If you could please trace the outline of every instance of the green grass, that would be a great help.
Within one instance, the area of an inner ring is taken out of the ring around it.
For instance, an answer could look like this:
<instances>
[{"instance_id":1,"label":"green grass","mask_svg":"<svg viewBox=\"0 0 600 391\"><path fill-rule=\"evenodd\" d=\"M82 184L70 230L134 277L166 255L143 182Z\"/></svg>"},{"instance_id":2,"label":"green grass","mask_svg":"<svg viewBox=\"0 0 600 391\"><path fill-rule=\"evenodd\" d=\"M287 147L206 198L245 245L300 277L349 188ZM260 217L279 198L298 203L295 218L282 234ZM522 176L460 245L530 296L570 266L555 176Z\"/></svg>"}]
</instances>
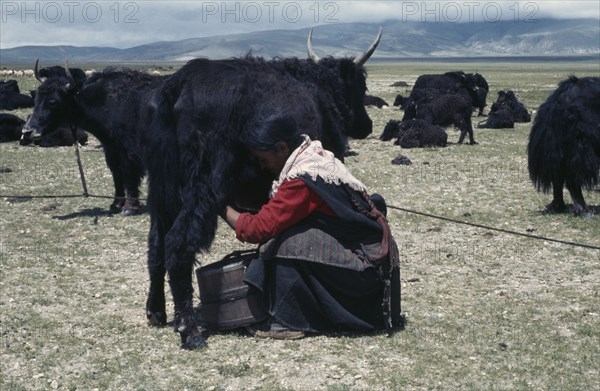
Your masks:
<instances>
[{"instance_id":1,"label":"green grass","mask_svg":"<svg viewBox=\"0 0 600 391\"><path fill-rule=\"evenodd\" d=\"M5 390L87 389L318 390L411 390L600 389L600 252L450 223L391 209L388 216L401 251L403 307L408 320L407 329L389 338L384 335L349 337L318 336L297 341L258 340L235 332L210 336L208 349L191 352L179 350L179 337L169 328L152 329L145 325L144 306L148 284L146 257L147 215L125 218L104 213L111 200L92 198L57 198L20 200L0 198L0 389ZM569 215L541 214L551 195L537 193L529 181L525 149L531 124L520 124L513 130L474 130L478 146L451 144L445 148L408 150L377 140L387 120L402 117L397 109L368 109L374 124L374 134L365 140L353 140L350 145L359 155L347 158L347 165L369 188L384 195L390 205L520 232L600 246L600 217L580 218ZM499 90L515 89L529 109L534 110L568 74L599 76L596 63L558 63L371 63L368 68L370 93L391 101L403 90L388 86L398 80L413 82L418 75L458 69L482 73L490 84L489 106ZM0 174L1 195L82 194L73 148L42 149L7 143L0 145L0 167L11 167L12 173ZM81 149L83 162L91 194L112 195L112 181L96 140ZM197 256L202 264L216 261L232 250L243 247L222 223L211 252ZM599 208L600 191L584 192L587 203ZM412 166L390 165L392 159L402 153L412 160ZM449 129L449 140L456 143L459 132Z\"/></svg>"}]
</instances>

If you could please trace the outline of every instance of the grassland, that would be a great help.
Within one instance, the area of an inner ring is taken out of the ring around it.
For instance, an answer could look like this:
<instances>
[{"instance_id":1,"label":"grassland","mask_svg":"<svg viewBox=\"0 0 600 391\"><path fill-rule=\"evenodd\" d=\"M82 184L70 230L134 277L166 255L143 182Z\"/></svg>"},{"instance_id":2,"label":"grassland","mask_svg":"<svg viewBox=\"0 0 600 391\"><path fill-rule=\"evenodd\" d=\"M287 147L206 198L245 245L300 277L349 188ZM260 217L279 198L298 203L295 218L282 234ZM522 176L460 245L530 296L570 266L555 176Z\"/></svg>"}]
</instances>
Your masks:
<instances>
[{"instance_id":1,"label":"grassland","mask_svg":"<svg viewBox=\"0 0 600 391\"><path fill-rule=\"evenodd\" d=\"M148 279L145 267L145 242L149 224L148 215L125 217L106 214L110 200L94 198L0 198L0 389L5 390L87 389L312 390L573 390L600 390L600 251L511 235L434 219L392 209L388 216L400 248L402 268L403 309L408 320L406 329L391 336L319 336L297 341L258 340L236 332L211 335L207 349L191 352L179 350L177 336L170 327L156 329L145 326L144 306ZM551 196L535 192L528 177L525 149L531 124L518 124L514 130L475 130L476 146L452 144L445 148L405 150L377 139L388 119L402 117L398 109L368 109L374 124L373 136L350 142L357 155L347 158L348 167L371 189L384 195L390 205L519 232L600 246L600 217L579 218L569 215L549 215L542 213ZM407 92L389 85L398 80L413 82L418 75L457 69L484 74L490 84L489 105L500 89L516 90L528 108L535 110L566 75L599 76L597 63L403 63L370 63L368 92L392 102L396 94ZM11 173L0 173L0 194L42 196L82 193L72 148L43 149L7 143L0 145L0 167L10 167ZM83 162L91 194L112 194L112 181L96 140L81 149ZM197 256L201 265L213 262L241 246L223 223L210 252ZM583 194L596 213L600 212L600 193L597 189ZM391 165L391 160L402 153L414 163L409 166ZM37 82L27 78L22 89L34 88ZM456 142L459 132L449 129L449 141ZM25 118L27 110L17 112Z\"/></svg>"}]
</instances>

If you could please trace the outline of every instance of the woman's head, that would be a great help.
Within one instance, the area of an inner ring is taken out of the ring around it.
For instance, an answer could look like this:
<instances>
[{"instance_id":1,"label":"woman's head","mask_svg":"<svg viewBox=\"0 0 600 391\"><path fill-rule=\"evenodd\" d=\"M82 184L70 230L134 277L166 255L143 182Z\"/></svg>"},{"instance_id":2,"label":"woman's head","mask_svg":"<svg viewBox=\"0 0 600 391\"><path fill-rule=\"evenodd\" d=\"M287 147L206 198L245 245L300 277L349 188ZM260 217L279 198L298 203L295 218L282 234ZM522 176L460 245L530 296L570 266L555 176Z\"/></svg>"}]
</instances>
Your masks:
<instances>
[{"instance_id":1,"label":"woman's head","mask_svg":"<svg viewBox=\"0 0 600 391\"><path fill-rule=\"evenodd\" d=\"M243 138L242 142L256 159L262 168L268 170L274 174L279 174L291 152L297 148L302 142L303 138L300 134L295 120L287 114L277 113L271 113L264 115L258 115L251 121Z\"/></svg>"}]
</instances>

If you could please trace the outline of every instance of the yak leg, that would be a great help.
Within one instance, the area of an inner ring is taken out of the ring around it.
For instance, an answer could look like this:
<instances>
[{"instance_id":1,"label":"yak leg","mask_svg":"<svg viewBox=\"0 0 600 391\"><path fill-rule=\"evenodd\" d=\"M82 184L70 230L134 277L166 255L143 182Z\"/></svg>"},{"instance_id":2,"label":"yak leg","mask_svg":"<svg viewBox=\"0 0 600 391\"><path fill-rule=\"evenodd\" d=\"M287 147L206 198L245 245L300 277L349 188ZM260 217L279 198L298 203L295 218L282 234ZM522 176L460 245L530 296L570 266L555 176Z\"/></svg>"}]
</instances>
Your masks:
<instances>
[{"instance_id":1,"label":"yak leg","mask_svg":"<svg viewBox=\"0 0 600 391\"><path fill-rule=\"evenodd\" d=\"M136 171L134 172L129 172L126 176L126 198L125 203L122 208L122 214L126 216L136 215L141 212L143 206L142 205L139 200L140 193L139 188L140 187L142 174Z\"/></svg>"},{"instance_id":2,"label":"yak leg","mask_svg":"<svg viewBox=\"0 0 600 391\"><path fill-rule=\"evenodd\" d=\"M459 128L461 132L460 137L458 143L462 144L467 133L469 134L469 142L472 146L478 144L474 139L473 129L471 121L470 116L465 120L462 116L457 115L454 119L454 125Z\"/></svg>"},{"instance_id":3,"label":"yak leg","mask_svg":"<svg viewBox=\"0 0 600 391\"><path fill-rule=\"evenodd\" d=\"M150 286L146 306L146 313L148 324L152 326L162 326L166 325L166 311L164 287L165 272L164 259L164 234L161 234L156 221L152 221L148 241L148 269L150 276Z\"/></svg>"},{"instance_id":4,"label":"yak leg","mask_svg":"<svg viewBox=\"0 0 600 391\"><path fill-rule=\"evenodd\" d=\"M122 172L120 166L120 162L117 151L109 145L103 145L105 152L105 160L111 172L115 189L114 199L109 208L111 213L120 213L125 201L125 189Z\"/></svg>"},{"instance_id":5,"label":"yak leg","mask_svg":"<svg viewBox=\"0 0 600 391\"><path fill-rule=\"evenodd\" d=\"M169 282L175 306L175 310L174 327L176 332L179 332L181 338L182 348L190 350L207 346L206 342L199 329L195 316L193 305L192 271L195 258L193 253L186 253L178 260L178 264L170 268L169 273Z\"/></svg>"},{"instance_id":6,"label":"yak leg","mask_svg":"<svg viewBox=\"0 0 600 391\"><path fill-rule=\"evenodd\" d=\"M578 216L591 214L591 212L587 206L582 193L581 186L574 183L571 180L567 179L566 186L568 190L573 201L574 207L574 213Z\"/></svg>"},{"instance_id":7,"label":"yak leg","mask_svg":"<svg viewBox=\"0 0 600 391\"><path fill-rule=\"evenodd\" d=\"M566 206L564 202L563 194L564 178L553 178L553 199L551 203L547 205L546 210L551 213L563 213L567 210Z\"/></svg>"}]
</instances>

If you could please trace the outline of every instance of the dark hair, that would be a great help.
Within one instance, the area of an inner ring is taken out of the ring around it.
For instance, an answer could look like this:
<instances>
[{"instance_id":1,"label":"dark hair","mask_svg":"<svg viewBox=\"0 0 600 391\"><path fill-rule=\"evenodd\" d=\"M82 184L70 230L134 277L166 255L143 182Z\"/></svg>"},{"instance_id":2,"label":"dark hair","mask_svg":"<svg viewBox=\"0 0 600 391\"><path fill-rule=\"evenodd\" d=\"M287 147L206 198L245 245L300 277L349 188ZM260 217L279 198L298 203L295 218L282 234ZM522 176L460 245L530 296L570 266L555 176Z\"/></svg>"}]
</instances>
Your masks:
<instances>
[{"instance_id":1,"label":"dark hair","mask_svg":"<svg viewBox=\"0 0 600 391\"><path fill-rule=\"evenodd\" d=\"M248 148L260 151L266 151L273 150L276 144L282 141L286 143L291 150L295 149L302 143L303 138L300 133L295 119L288 114L277 112L275 113L271 112L266 114L257 114L250 122L245 132L240 141Z\"/></svg>"}]
</instances>

